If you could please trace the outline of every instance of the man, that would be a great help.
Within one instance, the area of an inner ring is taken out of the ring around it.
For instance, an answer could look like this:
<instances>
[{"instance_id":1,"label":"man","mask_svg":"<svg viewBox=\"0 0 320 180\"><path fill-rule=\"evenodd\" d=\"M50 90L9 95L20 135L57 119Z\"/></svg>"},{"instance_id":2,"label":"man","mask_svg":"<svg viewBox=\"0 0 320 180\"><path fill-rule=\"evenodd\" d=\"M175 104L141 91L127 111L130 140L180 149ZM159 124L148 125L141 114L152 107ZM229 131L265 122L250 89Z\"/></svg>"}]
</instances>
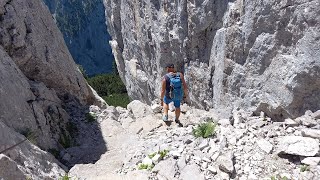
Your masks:
<instances>
[{"instance_id":1,"label":"man","mask_svg":"<svg viewBox=\"0 0 320 180\"><path fill-rule=\"evenodd\" d=\"M170 78L174 76L180 76L180 78L183 88L183 98L186 98L188 95L188 91L187 87L183 74L178 72L176 73L174 68L174 64L167 64L166 67L167 73L163 78L161 84L162 82L161 95L161 105L164 108L163 121L168 121L168 115L169 103L173 102L175 107L175 122L181 127L183 126L179 120L180 112L180 107L181 99L177 100L175 100L171 99L169 94L170 90Z\"/></svg>"}]
</instances>

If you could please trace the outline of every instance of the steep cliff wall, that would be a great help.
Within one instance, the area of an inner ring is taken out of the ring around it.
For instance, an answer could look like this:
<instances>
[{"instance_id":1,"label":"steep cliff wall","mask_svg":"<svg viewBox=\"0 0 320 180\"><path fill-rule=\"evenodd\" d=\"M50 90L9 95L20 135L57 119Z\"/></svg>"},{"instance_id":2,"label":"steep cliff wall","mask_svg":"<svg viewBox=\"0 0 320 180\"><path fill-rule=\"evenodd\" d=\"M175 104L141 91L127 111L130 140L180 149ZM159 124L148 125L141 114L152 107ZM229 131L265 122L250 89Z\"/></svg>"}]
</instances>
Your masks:
<instances>
[{"instance_id":1,"label":"steep cliff wall","mask_svg":"<svg viewBox=\"0 0 320 180\"><path fill-rule=\"evenodd\" d=\"M314 111L320 108L320 87L320 16L319 1L315 0L282 1L278 0L265 1L261 0L253 1L235 0L237 1L179 0L172 1L164 0L130 1L104 0L108 30L114 40L110 41L120 74L125 82L130 96L134 99L139 99L149 103L155 98L159 97L159 82L164 73L164 65L168 62L175 62L178 71L184 72L189 86L191 100L193 105L206 109L213 108L222 112L229 112L239 107L254 111L263 111L275 119L281 119L287 117L296 117L304 113L308 109Z\"/></svg>"},{"instance_id":2,"label":"steep cliff wall","mask_svg":"<svg viewBox=\"0 0 320 180\"><path fill-rule=\"evenodd\" d=\"M43 0L48 6L59 28L63 34L67 46L76 63L82 65L88 75L92 75L104 73L112 71L112 65L114 58L112 54L110 45L107 43L111 38L106 29L105 23L104 8L102 0L79 0L75 1L71 0Z\"/></svg>"},{"instance_id":3,"label":"steep cliff wall","mask_svg":"<svg viewBox=\"0 0 320 180\"><path fill-rule=\"evenodd\" d=\"M67 109L73 109L74 111L83 106L97 102L93 93L75 64L64 42L62 35L58 29L48 9L41 0L2 0L0 3L0 80L0 129L1 134L0 147L0 152L5 154L8 158L1 155L1 161L10 162L12 166L17 166L24 173L33 175L41 179L48 177L55 178L57 174L50 176L51 170L56 169L62 174L65 172L55 163L57 163L53 156L41 150L30 143L31 142L37 145L44 150L54 149L59 150L63 148L65 142L72 141L68 130L72 116ZM33 138L14 148L6 149L29 137L32 134ZM0 177L9 178L2 173L10 173L1 171ZM22 177L15 177L21 180Z\"/></svg>"}]
</instances>

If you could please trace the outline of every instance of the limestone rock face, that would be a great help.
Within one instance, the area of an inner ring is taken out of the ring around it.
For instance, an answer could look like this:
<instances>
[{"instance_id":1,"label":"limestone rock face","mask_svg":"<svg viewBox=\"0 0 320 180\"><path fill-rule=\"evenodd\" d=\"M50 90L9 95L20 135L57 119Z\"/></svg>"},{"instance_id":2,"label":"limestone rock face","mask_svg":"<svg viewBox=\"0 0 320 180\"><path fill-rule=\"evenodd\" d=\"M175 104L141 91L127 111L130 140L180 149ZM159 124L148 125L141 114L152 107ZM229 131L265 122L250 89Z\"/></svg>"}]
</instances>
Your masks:
<instances>
[{"instance_id":1,"label":"limestone rock face","mask_svg":"<svg viewBox=\"0 0 320 180\"><path fill-rule=\"evenodd\" d=\"M67 138L69 133L65 131L66 125L70 118L65 109L66 103L75 102L85 105L96 101L94 95L76 66L66 47L61 34L55 24L46 6L39 0L14 0L8 1L1 1L0 8L0 53L1 87L0 120L9 126L13 128L20 133L32 132L38 134L37 143L42 148L46 150L52 148L59 149L58 142L62 135Z\"/></svg>"},{"instance_id":2,"label":"limestone rock face","mask_svg":"<svg viewBox=\"0 0 320 180\"><path fill-rule=\"evenodd\" d=\"M3 153L5 154L0 154L0 161L1 165L0 170L0 178L9 179L29 179L27 178L36 179L57 179L65 175L65 170L60 167L66 168L54 158L51 154L40 149L36 146L31 143L32 139L24 141L25 137L18 133L13 129L7 126L2 122L0 120L0 136L1 134L0 143L0 152L6 149L8 150ZM8 148L21 142L23 142L17 146L13 148L9 149Z\"/></svg>"},{"instance_id":3,"label":"limestone rock face","mask_svg":"<svg viewBox=\"0 0 320 180\"><path fill-rule=\"evenodd\" d=\"M63 166L51 155L47 151L60 152L58 151L68 146L68 142L72 141L70 131L71 121L80 108L85 108L86 105L98 102L93 93L78 69L66 47L61 34L56 26L48 9L41 0L0 0L0 138L0 161L6 164L8 169L13 169L5 173L0 172L0 178L9 179L22 179L21 172L25 175L24 179L30 175L32 179L57 179L65 174ZM27 138L21 145L13 146Z\"/></svg>"},{"instance_id":4,"label":"limestone rock face","mask_svg":"<svg viewBox=\"0 0 320 180\"><path fill-rule=\"evenodd\" d=\"M53 20L53 19L49 11L42 1L38 0L10 0L12 1L6 0L0 5L0 14L1 18L0 23L0 44L18 66L28 79L36 81L43 82L47 87L55 90L60 97L67 96L73 96L78 97L81 102L93 102L94 100L91 92L67 49L61 34Z\"/></svg>"},{"instance_id":5,"label":"limestone rock face","mask_svg":"<svg viewBox=\"0 0 320 180\"><path fill-rule=\"evenodd\" d=\"M226 115L239 107L258 112L263 111L269 116L278 119L301 116L308 109L314 111L319 109L320 61L319 56L320 38L320 16L319 1L315 0L305 1L306 0L290 1L273 0L266 2L261 0L255 1L249 1L237 0L232 2L226 1L188 1L184 0L177 2L153 0L148 1L112 0L104 0L108 30L112 38L111 44L119 72L126 84L129 95L134 99L138 99L150 104L153 99L159 96L160 81L165 72L164 65L169 62L173 62L176 66L176 70L184 72L189 88L191 103L196 107L219 110Z\"/></svg>"}]
</instances>

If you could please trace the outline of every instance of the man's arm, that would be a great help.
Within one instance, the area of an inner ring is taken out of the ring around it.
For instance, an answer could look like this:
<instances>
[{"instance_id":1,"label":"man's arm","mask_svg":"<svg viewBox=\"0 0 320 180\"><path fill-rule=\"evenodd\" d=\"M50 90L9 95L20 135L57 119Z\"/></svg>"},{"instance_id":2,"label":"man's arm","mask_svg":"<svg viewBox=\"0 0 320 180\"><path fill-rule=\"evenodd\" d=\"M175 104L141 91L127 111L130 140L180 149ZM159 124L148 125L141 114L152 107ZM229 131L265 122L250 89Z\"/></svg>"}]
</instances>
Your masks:
<instances>
[{"instance_id":1,"label":"man's arm","mask_svg":"<svg viewBox=\"0 0 320 180\"><path fill-rule=\"evenodd\" d=\"M165 94L166 84L166 80L164 77L161 82L162 86L161 84L161 95L160 93L161 106L163 106L163 99Z\"/></svg>"}]
</instances>

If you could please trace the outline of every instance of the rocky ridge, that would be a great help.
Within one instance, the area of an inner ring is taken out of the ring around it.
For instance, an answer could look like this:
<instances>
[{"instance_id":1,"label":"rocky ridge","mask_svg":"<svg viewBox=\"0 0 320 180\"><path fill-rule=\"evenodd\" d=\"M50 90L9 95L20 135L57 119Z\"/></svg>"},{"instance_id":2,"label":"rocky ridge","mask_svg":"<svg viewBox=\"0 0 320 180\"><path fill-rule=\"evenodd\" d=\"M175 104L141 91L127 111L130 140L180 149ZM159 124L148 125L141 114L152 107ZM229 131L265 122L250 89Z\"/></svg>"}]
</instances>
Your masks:
<instances>
[{"instance_id":1,"label":"rocky ridge","mask_svg":"<svg viewBox=\"0 0 320 180\"><path fill-rule=\"evenodd\" d=\"M69 172L70 176L82 179L184 179L268 179L272 178L279 179L320 179L319 129L320 125L320 111L313 112L307 111L303 116L293 119L287 119L282 122L275 122L262 111L258 117L252 113L240 109L233 112L233 116L228 119L219 119L213 111L208 111L191 108L184 104L182 110L181 120L185 127L179 127L174 122L169 126L165 125L161 120L160 106L156 104L149 106L135 100L129 104L127 109L109 106L105 110L91 105L91 112L97 115L97 123L102 131L102 135L108 150L93 164L76 164ZM207 138L195 138L192 134L193 129L200 123L210 121L211 119L217 124L215 136ZM138 170L141 164L150 166L149 170ZM163 159L157 153L167 151ZM173 119L174 113L170 111L168 119Z\"/></svg>"}]
</instances>

